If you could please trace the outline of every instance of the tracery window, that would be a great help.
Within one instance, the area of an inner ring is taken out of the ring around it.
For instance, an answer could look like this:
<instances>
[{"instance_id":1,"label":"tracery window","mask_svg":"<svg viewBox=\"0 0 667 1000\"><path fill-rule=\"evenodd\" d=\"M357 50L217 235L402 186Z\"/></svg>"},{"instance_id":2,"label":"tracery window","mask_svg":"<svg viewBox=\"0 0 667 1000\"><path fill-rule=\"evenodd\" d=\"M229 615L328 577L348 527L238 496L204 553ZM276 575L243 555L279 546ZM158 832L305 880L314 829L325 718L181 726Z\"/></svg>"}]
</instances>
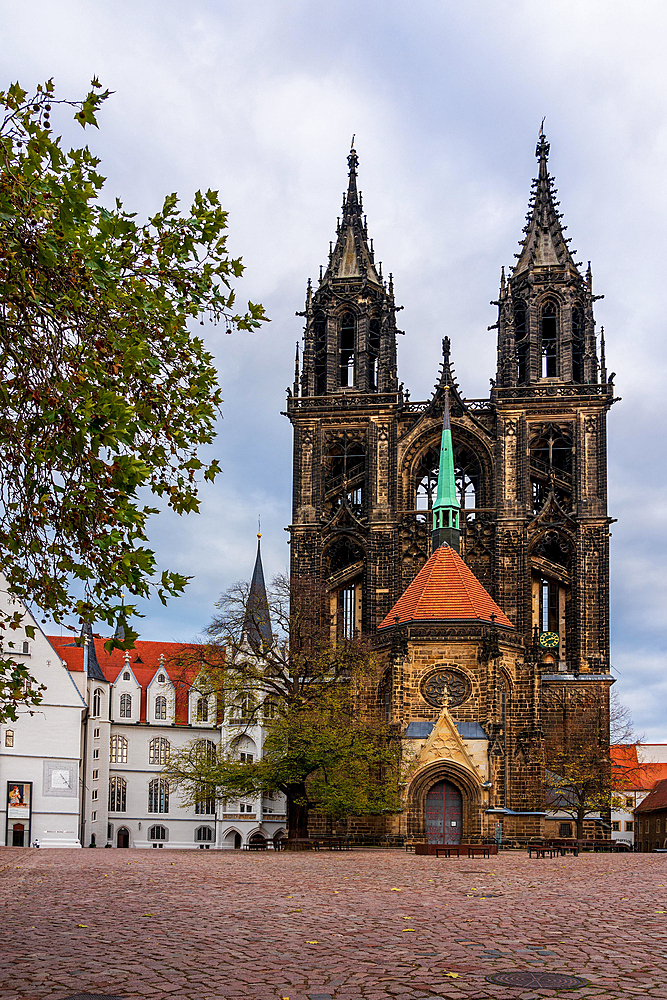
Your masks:
<instances>
[{"instance_id":1,"label":"tracery window","mask_svg":"<svg viewBox=\"0 0 667 1000\"><path fill-rule=\"evenodd\" d=\"M202 815L215 815L216 801L214 792L210 786L202 786L198 791L194 806L195 814Z\"/></svg>"},{"instance_id":2,"label":"tracery window","mask_svg":"<svg viewBox=\"0 0 667 1000\"><path fill-rule=\"evenodd\" d=\"M214 833L212 828L208 826L199 826L195 832L195 842L212 842L214 838Z\"/></svg>"},{"instance_id":3,"label":"tracery window","mask_svg":"<svg viewBox=\"0 0 667 1000\"><path fill-rule=\"evenodd\" d=\"M124 736L115 734L110 737L110 763L127 763L128 759L128 740Z\"/></svg>"},{"instance_id":4,"label":"tracery window","mask_svg":"<svg viewBox=\"0 0 667 1000\"><path fill-rule=\"evenodd\" d=\"M109 812L126 812L126 798L127 784L125 779L119 776L112 776L109 780Z\"/></svg>"},{"instance_id":5,"label":"tracery window","mask_svg":"<svg viewBox=\"0 0 667 1000\"><path fill-rule=\"evenodd\" d=\"M155 778L149 782L148 809L149 813L169 813L169 786L168 782L161 778Z\"/></svg>"},{"instance_id":6,"label":"tracery window","mask_svg":"<svg viewBox=\"0 0 667 1000\"><path fill-rule=\"evenodd\" d=\"M326 318L324 314L320 312L315 315L313 326L314 362L315 385L314 390L315 395L324 395L326 392L326 362L327 358L326 341Z\"/></svg>"},{"instance_id":7,"label":"tracery window","mask_svg":"<svg viewBox=\"0 0 667 1000\"><path fill-rule=\"evenodd\" d=\"M583 311L580 305L575 305L572 311L572 377L574 382L584 383L584 316Z\"/></svg>"},{"instance_id":8,"label":"tracery window","mask_svg":"<svg viewBox=\"0 0 667 1000\"><path fill-rule=\"evenodd\" d=\"M528 372L529 344L527 337L528 332L526 307L524 301L518 300L515 304L513 314L517 361L517 381L519 385L526 384Z\"/></svg>"},{"instance_id":9,"label":"tracery window","mask_svg":"<svg viewBox=\"0 0 667 1000\"><path fill-rule=\"evenodd\" d=\"M120 718L131 718L132 712L132 699L130 694L125 693L120 696Z\"/></svg>"},{"instance_id":10,"label":"tracery window","mask_svg":"<svg viewBox=\"0 0 667 1000\"><path fill-rule=\"evenodd\" d=\"M459 502L462 510L470 510L483 505L482 490L482 471L480 462L475 452L466 445L454 445L454 472ZM436 498L439 466L439 448L432 447L424 456L417 476L416 499L416 509L420 511L430 511Z\"/></svg>"},{"instance_id":11,"label":"tracery window","mask_svg":"<svg viewBox=\"0 0 667 1000\"><path fill-rule=\"evenodd\" d=\"M369 373L368 386L370 391L377 391L379 387L378 383L380 347L380 333L381 327L379 318L374 317L370 320L369 327L368 354L369 360Z\"/></svg>"},{"instance_id":12,"label":"tracery window","mask_svg":"<svg viewBox=\"0 0 667 1000\"><path fill-rule=\"evenodd\" d=\"M362 512L366 461L366 453L365 442L360 434L343 431L327 442L325 462L325 500L334 508L340 504L344 494L347 501L358 514Z\"/></svg>"},{"instance_id":13,"label":"tracery window","mask_svg":"<svg viewBox=\"0 0 667 1000\"><path fill-rule=\"evenodd\" d=\"M345 312L342 317L340 323L340 370L339 383L341 387L353 387L355 379L355 333L356 325L354 315L350 312Z\"/></svg>"},{"instance_id":14,"label":"tracery window","mask_svg":"<svg viewBox=\"0 0 667 1000\"><path fill-rule=\"evenodd\" d=\"M167 701L165 696L160 695L155 698L155 720L167 720Z\"/></svg>"},{"instance_id":15,"label":"tracery window","mask_svg":"<svg viewBox=\"0 0 667 1000\"><path fill-rule=\"evenodd\" d=\"M196 755L200 760L210 764L215 763L217 755L217 749L215 743L210 740L201 739L201 740L196 741L193 748Z\"/></svg>"},{"instance_id":16,"label":"tracery window","mask_svg":"<svg viewBox=\"0 0 667 1000\"><path fill-rule=\"evenodd\" d=\"M202 696L196 700L196 708L195 712L196 716L196 722L201 723L207 723L209 720L209 700L207 696Z\"/></svg>"},{"instance_id":17,"label":"tracery window","mask_svg":"<svg viewBox=\"0 0 667 1000\"><path fill-rule=\"evenodd\" d=\"M170 750L170 743L166 738L156 737L149 741L149 764L153 764L162 765L166 764L169 758Z\"/></svg>"},{"instance_id":18,"label":"tracery window","mask_svg":"<svg viewBox=\"0 0 667 1000\"><path fill-rule=\"evenodd\" d=\"M167 831L165 827L161 825L153 825L149 830L148 839L154 841L167 841Z\"/></svg>"},{"instance_id":19,"label":"tracery window","mask_svg":"<svg viewBox=\"0 0 667 1000\"><path fill-rule=\"evenodd\" d=\"M530 472L534 513L539 512L546 501L549 491L553 489L556 499L566 510L571 506L573 453L570 432L554 424L538 425L530 444Z\"/></svg>"},{"instance_id":20,"label":"tracery window","mask_svg":"<svg viewBox=\"0 0 667 1000\"><path fill-rule=\"evenodd\" d=\"M557 311L555 303L547 300L542 309L541 318L541 336L542 368L541 373L542 377L556 377L558 373L557 350Z\"/></svg>"}]
</instances>

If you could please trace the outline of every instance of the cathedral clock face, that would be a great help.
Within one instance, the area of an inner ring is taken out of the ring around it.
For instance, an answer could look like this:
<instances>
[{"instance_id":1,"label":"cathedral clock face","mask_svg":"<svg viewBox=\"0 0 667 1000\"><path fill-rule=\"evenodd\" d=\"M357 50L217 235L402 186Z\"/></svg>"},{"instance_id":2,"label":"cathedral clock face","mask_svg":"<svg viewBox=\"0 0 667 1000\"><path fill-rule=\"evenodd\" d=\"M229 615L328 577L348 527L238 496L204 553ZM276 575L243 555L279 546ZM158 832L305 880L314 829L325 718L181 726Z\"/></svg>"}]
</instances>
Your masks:
<instances>
[{"instance_id":1,"label":"cathedral clock face","mask_svg":"<svg viewBox=\"0 0 667 1000\"><path fill-rule=\"evenodd\" d=\"M445 704L449 707L455 707L466 701L470 693L469 683L463 675L453 670L441 669L429 675L422 684L421 688L422 694L426 701L435 707L442 708Z\"/></svg>"},{"instance_id":2,"label":"cathedral clock face","mask_svg":"<svg viewBox=\"0 0 667 1000\"><path fill-rule=\"evenodd\" d=\"M560 639L559 638L559 634L554 632L543 632L540 636L539 642L542 647L548 649L553 649L558 647Z\"/></svg>"}]
</instances>

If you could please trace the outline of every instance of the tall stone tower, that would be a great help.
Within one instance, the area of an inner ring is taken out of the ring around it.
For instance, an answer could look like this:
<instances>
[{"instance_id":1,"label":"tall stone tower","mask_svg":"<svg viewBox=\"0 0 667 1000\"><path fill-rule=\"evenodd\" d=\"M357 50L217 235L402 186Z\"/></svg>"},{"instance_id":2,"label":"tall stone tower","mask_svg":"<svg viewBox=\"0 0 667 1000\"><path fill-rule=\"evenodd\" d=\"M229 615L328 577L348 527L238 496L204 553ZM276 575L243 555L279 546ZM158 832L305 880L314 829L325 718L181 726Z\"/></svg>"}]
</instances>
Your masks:
<instances>
[{"instance_id":1,"label":"tall stone tower","mask_svg":"<svg viewBox=\"0 0 667 1000\"><path fill-rule=\"evenodd\" d=\"M287 413L294 427L293 522L291 528L291 574L322 579L329 590L337 631L350 636L356 630L371 632L390 608L395 593L394 568L398 556L396 516L396 413L401 400L396 373L396 310L392 277L385 281L369 240L361 196L357 190L357 155L353 147L348 157L349 180L335 242L330 244L329 261L314 292L309 281L306 301L302 372L296 371L293 393L289 395Z\"/></svg>"}]
</instances>

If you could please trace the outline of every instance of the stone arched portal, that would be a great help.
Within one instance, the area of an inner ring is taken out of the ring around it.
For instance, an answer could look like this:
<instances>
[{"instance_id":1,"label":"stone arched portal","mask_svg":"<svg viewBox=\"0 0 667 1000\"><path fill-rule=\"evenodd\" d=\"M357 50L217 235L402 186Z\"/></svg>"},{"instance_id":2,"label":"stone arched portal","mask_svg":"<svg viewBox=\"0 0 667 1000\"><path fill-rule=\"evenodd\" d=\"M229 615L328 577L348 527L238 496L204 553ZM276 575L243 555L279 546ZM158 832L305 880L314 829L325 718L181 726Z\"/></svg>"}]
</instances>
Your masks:
<instances>
[{"instance_id":1,"label":"stone arched portal","mask_svg":"<svg viewBox=\"0 0 667 1000\"><path fill-rule=\"evenodd\" d=\"M428 790L426 797L425 805L426 823L426 832L428 843L460 845L462 837L462 797L460 789L450 781L439 781Z\"/></svg>"},{"instance_id":2,"label":"stone arched portal","mask_svg":"<svg viewBox=\"0 0 667 1000\"><path fill-rule=\"evenodd\" d=\"M471 771L451 760L440 760L421 768L413 777L407 789L408 836L420 841L430 841L427 820L427 798L434 787L441 783L446 783L454 787L461 794L461 817L460 834L457 842L475 842L480 840L483 833L482 810L482 790L478 779Z\"/></svg>"}]
</instances>

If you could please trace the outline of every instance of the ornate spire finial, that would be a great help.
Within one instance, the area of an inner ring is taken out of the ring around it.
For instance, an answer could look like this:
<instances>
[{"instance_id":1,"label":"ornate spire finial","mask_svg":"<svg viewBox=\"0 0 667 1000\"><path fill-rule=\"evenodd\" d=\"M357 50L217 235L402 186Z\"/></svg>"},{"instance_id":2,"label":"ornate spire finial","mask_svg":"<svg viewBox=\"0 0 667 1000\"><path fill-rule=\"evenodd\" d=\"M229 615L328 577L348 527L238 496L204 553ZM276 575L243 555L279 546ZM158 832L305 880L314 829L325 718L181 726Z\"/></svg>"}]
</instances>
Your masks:
<instances>
[{"instance_id":1,"label":"ornate spire finial","mask_svg":"<svg viewBox=\"0 0 667 1000\"><path fill-rule=\"evenodd\" d=\"M540 160L540 164L544 163L545 169L550 150L550 145L546 138L543 128L545 119L544 117L541 124L538 143L536 149L536 157Z\"/></svg>"}]
</instances>

